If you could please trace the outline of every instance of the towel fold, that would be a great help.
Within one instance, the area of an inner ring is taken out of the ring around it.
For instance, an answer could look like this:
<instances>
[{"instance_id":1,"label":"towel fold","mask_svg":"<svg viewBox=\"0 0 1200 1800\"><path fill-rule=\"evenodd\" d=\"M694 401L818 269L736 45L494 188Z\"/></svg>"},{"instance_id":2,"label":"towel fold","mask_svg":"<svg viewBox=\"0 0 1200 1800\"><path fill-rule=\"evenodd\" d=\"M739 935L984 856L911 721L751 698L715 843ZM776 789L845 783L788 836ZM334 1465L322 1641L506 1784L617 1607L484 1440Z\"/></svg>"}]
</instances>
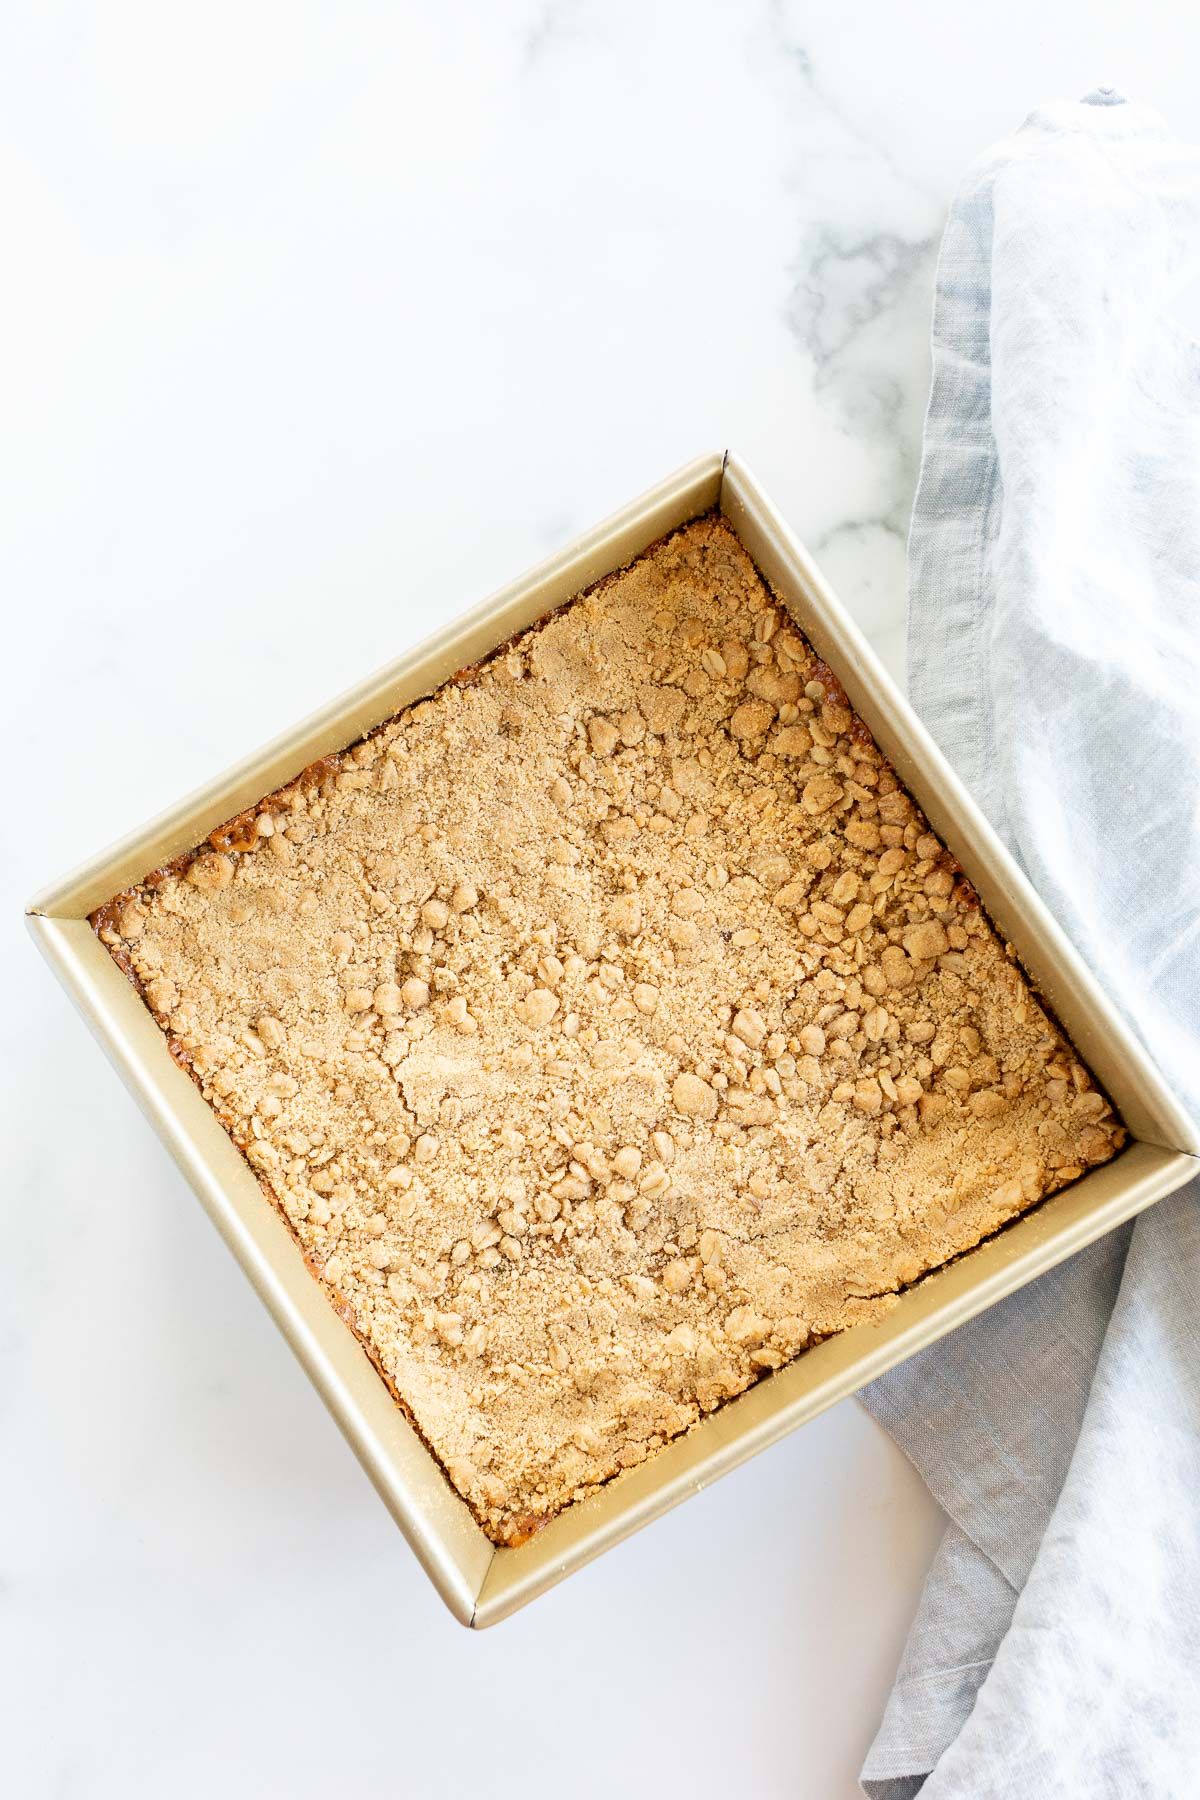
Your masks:
<instances>
[{"instance_id":1,"label":"towel fold","mask_svg":"<svg viewBox=\"0 0 1200 1800\"><path fill-rule=\"evenodd\" d=\"M933 381L909 549L911 695L926 724L1190 1112L1200 1118L1200 349L1169 313L1177 291L1200 270L1200 154L1175 142L1156 113L1102 89L1080 102L1047 105L967 172L945 229L936 282ZM914 1462L950 1516L861 1785L871 1800L1193 1799L1200 1790L1200 1183L1194 1183L872 1385L861 1399Z\"/></svg>"}]
</instances>

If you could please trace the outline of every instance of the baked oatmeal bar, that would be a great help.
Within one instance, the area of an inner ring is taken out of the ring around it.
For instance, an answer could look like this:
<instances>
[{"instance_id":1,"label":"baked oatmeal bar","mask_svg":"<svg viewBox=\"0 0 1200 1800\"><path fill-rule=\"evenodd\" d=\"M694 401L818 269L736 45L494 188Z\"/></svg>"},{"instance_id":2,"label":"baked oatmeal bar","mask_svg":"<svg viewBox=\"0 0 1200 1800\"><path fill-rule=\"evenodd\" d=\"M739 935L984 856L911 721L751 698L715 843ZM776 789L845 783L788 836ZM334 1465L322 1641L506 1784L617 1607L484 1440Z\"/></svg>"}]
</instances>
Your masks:
<instances>
[{"instance_id":1,"label":"baked oatmeal bar","mask_svg":"<svg viewBox=\"0 0 1200 1800\"><path fill-rule=\"evenodd\" d=\"M509 1543L821 1338L881 1313L897 1292L1119 1149L1124 1132L860 720L720 518L689 524L507 647L221 830L198 852L115 899L94 921L297 1237L312 1268L491 1537Z\"/></svg>"}]
</instances>

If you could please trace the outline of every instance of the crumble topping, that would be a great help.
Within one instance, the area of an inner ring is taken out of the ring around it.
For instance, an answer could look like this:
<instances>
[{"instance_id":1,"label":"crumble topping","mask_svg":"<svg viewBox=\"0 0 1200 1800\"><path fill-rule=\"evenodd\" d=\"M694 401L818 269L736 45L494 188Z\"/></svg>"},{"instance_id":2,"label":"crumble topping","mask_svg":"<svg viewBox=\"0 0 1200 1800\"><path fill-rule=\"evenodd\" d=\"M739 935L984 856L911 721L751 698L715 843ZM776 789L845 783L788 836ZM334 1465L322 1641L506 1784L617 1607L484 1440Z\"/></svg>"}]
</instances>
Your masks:
<instances>
[{"instance_id":1,"label":"crumble topping","mask_svg":"<svg viewBox=\"0 0 1200 1800\"><path fill-rule=\"evenodd\" d=\"M685 527L481 664L214 834L205 848L101 908L94 921L293 1230L311 1266L494 1541L511 1542L822 1337L880 1313L898 1291L1120 1148L1124 1132L826 667L790 621L729 528L711 514Z\"/></svg>"}]
</instances>

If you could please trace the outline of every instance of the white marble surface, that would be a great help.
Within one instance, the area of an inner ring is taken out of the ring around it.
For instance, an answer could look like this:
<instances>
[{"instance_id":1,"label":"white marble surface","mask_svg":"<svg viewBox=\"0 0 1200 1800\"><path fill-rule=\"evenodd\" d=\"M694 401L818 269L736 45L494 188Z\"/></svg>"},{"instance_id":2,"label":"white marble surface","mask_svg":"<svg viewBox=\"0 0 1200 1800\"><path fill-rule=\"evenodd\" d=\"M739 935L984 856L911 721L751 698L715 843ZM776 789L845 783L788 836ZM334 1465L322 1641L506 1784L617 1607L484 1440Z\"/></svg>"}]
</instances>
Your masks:
<instances>
[{"instance_id":1,"label":"white marble surface","mask_svg":"<svg viewBox=\"0 0 1200 1800\"><path fill-rule=\"evenodd\" d=\"M0 1015L7 1156L0 1380L0 1690L6 1698L6 1792L33 1797L485 1796L526 1800L662 1792L849 1800L940 1525L936 1510L901 1457L851 1403L841 1407L481 1639L452 1625L214 1233L17 930L18 907L36 885L159 807L701 449L734 444L793 518L894 670L902 664L902 541L918 455L934 245L962 164L1041 99L1107 82L1163 106L1181 130L1200 135L1192 73L1200 30L1169 5L1008 4L1001 18L969 7L567 0L490 4L52 4L8 9L0 58L0 188L5 226L0 572L7 606L4 714L16 784L2 850L8 982Z\"/></svg>"}]
</instances>

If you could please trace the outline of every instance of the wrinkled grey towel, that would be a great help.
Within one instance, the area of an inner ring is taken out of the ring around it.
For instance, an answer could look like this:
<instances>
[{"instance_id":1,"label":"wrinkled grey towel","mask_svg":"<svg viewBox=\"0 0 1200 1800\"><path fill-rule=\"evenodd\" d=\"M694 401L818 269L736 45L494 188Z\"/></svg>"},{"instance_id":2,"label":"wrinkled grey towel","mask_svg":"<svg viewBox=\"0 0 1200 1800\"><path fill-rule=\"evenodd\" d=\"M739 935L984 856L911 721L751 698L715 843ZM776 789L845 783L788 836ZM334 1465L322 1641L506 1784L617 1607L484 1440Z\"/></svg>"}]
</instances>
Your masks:
<instances>
[{"instance_id":1,"label":"wrinkled grey towel","mask_svg":"<svg viewBox=\"0 0 1200 1800\"><path fill-rule=\"evenodd\" d=\"M1200 261L1200 157L1173 141L1158 116L1103 89L1082 102L1044 107L970 170L951 210L937 271L933 381L910 545L910 682L922 717L1194 1116L1200 1113L1200 351L1165 311ZM1194 1183L877 1382L861 1398L915 1464L950 1517L862 1783L871 1800L1131 1800L1194 1800L1200 1793L1200 1183Z\"/></svg>"}]
</instances>

